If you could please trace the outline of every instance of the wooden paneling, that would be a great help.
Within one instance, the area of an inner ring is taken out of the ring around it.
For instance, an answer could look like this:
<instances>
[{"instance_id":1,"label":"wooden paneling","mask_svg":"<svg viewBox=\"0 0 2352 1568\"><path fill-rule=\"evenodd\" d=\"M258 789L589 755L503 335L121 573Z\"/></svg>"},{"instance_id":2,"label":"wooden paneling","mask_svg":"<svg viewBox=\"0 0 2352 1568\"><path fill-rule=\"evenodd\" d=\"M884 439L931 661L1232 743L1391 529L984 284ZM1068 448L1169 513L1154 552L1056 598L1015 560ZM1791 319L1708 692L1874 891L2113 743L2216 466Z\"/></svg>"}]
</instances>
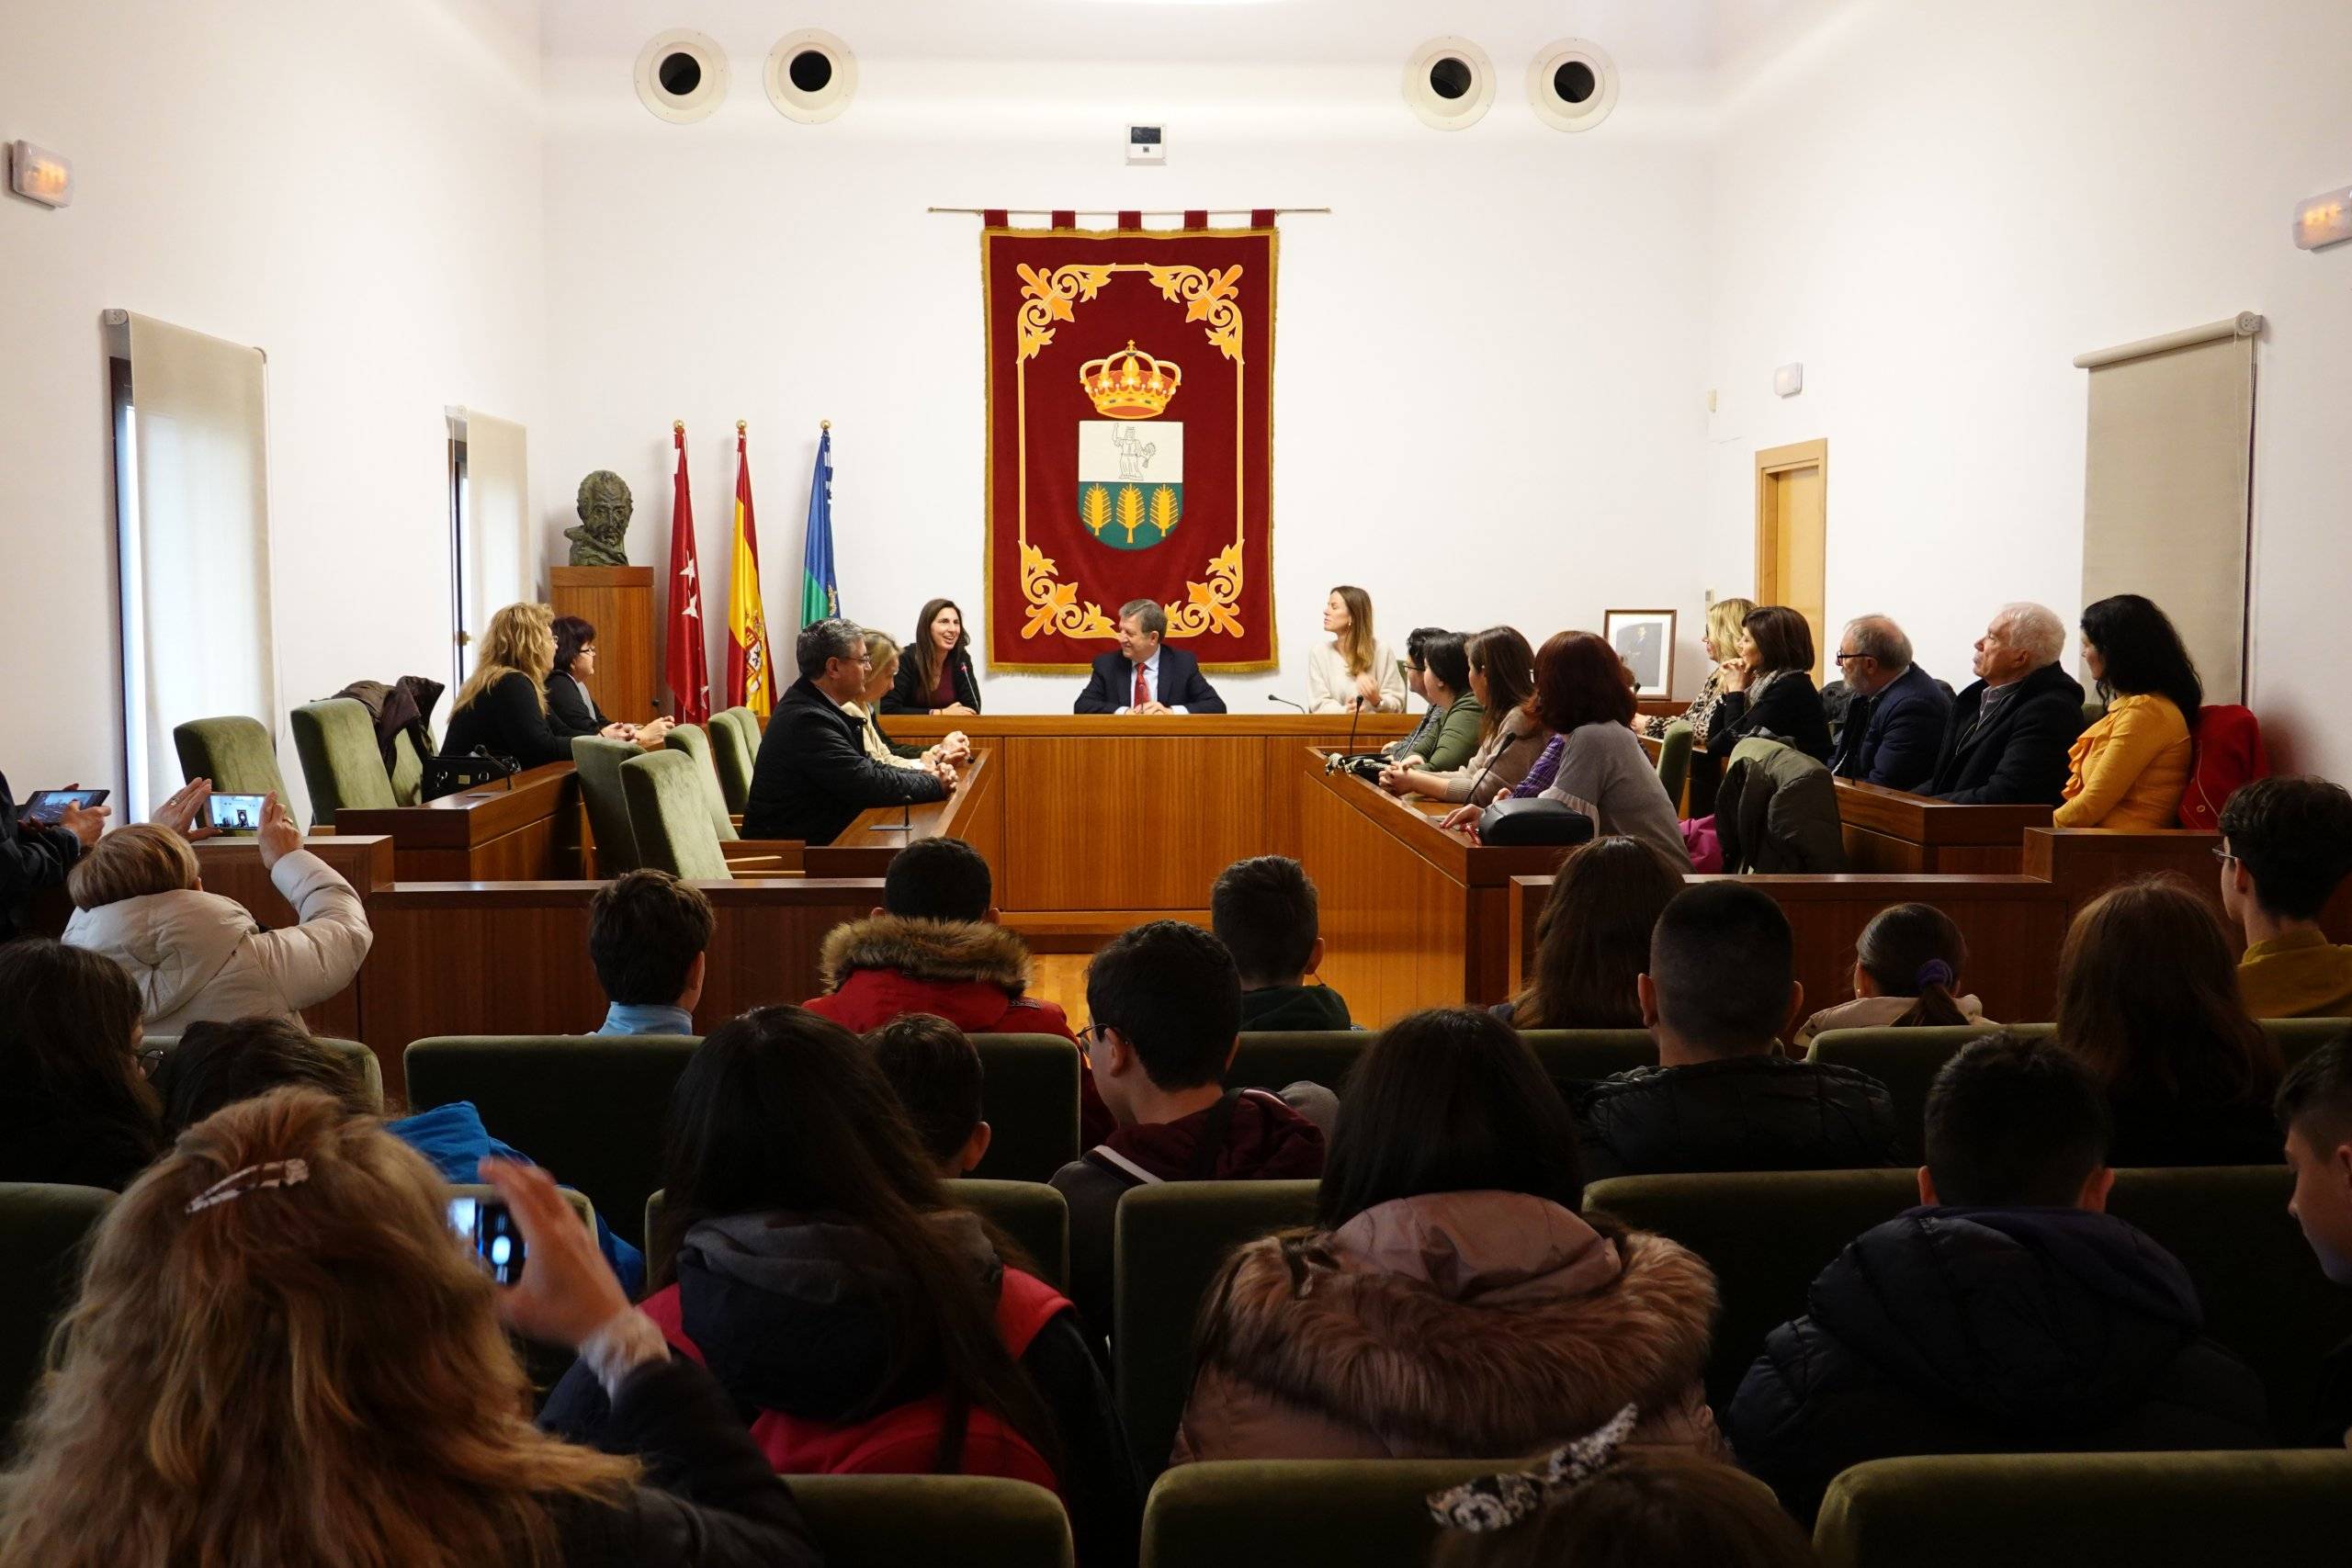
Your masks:
<instances>
[{"instance_id":1,"label":"wooden paneling","mask_svg":"<svg viewBox=\"0 0 2352 1568\"><path fill-rule=\"evenodd\" d=\"M1002 761L992 750L976 748L972 761L962 771L956 788L945 800L908 807L873 807L862 813L828 845L808 845L799 857L809 875L822 877L881 877L900 848L918 840L935 837L960 838L978 851L995 874L1001 864L1003 825Z\"/></svg>"},{"instance_id":2,"label":"wooden paneling","mask_svg":"<svg viewBox=\"0 0 2352 1568\"><path fill-rule=\"evenodd\" d=\"M2020 871L2024 835L2029 829L2049 827L2052 809L2044 806L1949 804L1926 796L1839 778L1835 784L1850 872L1877 874L1939 873L2016 874Z\"/></svg>"},{"instance_id":3,"label":"wooden paneling","mask_svg":"<svg viewBox=\"0 0 2352 1568\"><path fill-rule=\"evenodd\" d=\"M401 881L501 881L571 879L582 874L583 813L573 766L566 761L528 769L510 779L413 807L347 810L338 814L338 833L382 834L394 841L397 875Z\"/></svg>"},{"instance_id":4,"label":"wooden paneling","mask_svg":"<svg viewBox=\"0 0 2352 1568\"><path fill-rule=\"evenodd\" d=\"M298 914L277 891L261 863L257 842L252 838L222 837L194 844L204 890L236 900L265 928L281 930L299 924ZM372 914L372 899L393 882L394 867L393 842L383 837L339 833L306 837L303 845L345 878ZM322 1004L304 1010L302 1017L312 1032L340 1038L358 1038L362 1010L362 987L370 974L365 965L354 984Z\"/></svg>"},{"instance_id":5,"label":"wooden paneling","mask_svg":"<svg viewBox=\"0 0 2352 1568\"><path fill-rule=\"evenodd\" d=\"M551 567L551 604L558 615L576 615L596 626L596 672L587 682L599 708L613 721L640 722L654 716L655 657L651 567Z\"/></svg>"}]
</instances>

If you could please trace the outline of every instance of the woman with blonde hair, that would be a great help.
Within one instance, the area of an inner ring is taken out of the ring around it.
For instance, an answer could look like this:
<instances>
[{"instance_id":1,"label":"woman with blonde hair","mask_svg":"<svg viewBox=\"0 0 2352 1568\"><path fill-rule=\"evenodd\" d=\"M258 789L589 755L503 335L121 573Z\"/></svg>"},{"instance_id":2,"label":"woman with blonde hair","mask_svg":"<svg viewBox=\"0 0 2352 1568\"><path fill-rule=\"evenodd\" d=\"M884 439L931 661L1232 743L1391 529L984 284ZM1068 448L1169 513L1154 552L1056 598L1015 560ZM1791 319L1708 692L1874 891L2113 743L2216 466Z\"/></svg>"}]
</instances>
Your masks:
<instances>
[{"instance_id":1,"label":"woman with blonde hair","mask_svg":"<svg viewBox=\"0 0 2352 1568\"><path fill-rule=\"evenodd\" d=\"M520 602L496 611L480 644L475 669L454 698L449 724L442 744L443 755L462 756L479 752L512 759L526 768L572 760L571 738L558 734L550 723L545 684L555 667L557 648L550 605Z\"/></svg>"},{"instance_id":2,"label":"woman with blonde hair","mask_svg":"<svg viewBox=\"0 0 2352 1568\"><path fill-rule=\"evenodd\" d=\"M942 763L951 766L969 759L969 739L958 729L927 750L894 743L879 725L878 714L885 711L905 660L899 644L888 634L868 626L865 630L870 672L861 701L842 705L844 714L860 723L864 751L869 759L886 765L934 773Z\"/></svg>"},{"instance_id":3,"label":"woman with blonde hair","mask_svg":"<svg viewBox=\"0 0 2352 1568\"><path fill-rule=\"evenodd\" d=\"M373 941L362 901L343 876L303 845L290 815L273 795L266 795L256 845L263 869L299 918L295 926L265 931L243 904L203 890L198 863L187 840L166 827L137 823L104 836L70 872L66 887L76 908L62 937L67 944L104 954L121 965L138 987L146 1030L175 1037L191 1021L264 1015L299 1021L300 1010L323 1003L352 984Z\"/></svg>"},{"instance_id":4,"label":"woman with blonde hair","mask_svg":"<svg viewBox=\"0 0 2352 1568\"><path fill-rule=\"evenodd\" d=\"M774 1477L707 1372L669 1354L659 1329L629 1303L550 1178L531 1167L483 1162L523 1235L526 1261L518 1282L502 1292L447 1228L448 1189L414 1151L318 1091L285 1089L231 1107L194 1127L107 1213L10 1471L0 1476L0 1568L217 1568L265 1562L458 1568L478 1564L814 1564L819 1558L786 1488ZM617 1410L605 1454L571 1446L532 1427L529 1384L503 1329L575 1349L611 1392Z\"/></svg>"},{"instance_id":5,"label":"woman with blonde hair","mask_svg":"<svg viewBox=\"0 0 2352 1568\"><path fill-rule=\"evenodd\" d=\"M1681 716L1643 716L1635 720L1637 731L1654 739L1662 739L1668 726L1682 721L1690 725L1694 749L1705 750L1710 725L1722 696L1728 666L1739 660L1739 640L1746 618L1758 607L1753 601L1740 596L1716 600L1706 608L1702 646L1712 664L1694 700Z\"/></svg>"},{"instance_id":6,"label":"woman with blonde hair","mask_svg":"<svg viewBox=\"0 0 2352 1568\"><path fill-rule=\"evenodd\" d=\"M1374 636L1372 604L1368 593L1359 586L1342 585L1330 590L1323 617L1323 630L1336 635L1332 643L1316 646L1310 652L1308 672L1310 714L1339 714L1360 710L1396 714L1405 711L1406 685L1404 671L1387 647Z\"/></svg>"}]
</instances>

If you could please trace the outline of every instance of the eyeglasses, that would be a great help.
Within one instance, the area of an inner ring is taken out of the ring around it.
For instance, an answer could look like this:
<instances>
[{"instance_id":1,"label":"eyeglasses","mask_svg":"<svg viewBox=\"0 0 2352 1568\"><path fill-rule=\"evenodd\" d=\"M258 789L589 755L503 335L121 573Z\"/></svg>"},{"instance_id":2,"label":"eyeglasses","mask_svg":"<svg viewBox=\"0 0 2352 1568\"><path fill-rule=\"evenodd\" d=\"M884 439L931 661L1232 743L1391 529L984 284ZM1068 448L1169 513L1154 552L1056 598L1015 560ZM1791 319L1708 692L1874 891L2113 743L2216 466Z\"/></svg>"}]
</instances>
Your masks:
<instances>
[{"instance_id":1,"label":"eyeglasses","mask_svg":"<svg viewBox=\"0 0 2352 1568\"><path fill-rule=\"evenodd\" d=\"M1867 658L1875 657L1862 653L1838 652L1833 656L1834 662L1841 665L1847 662Z\"/></svg>"},{"instance_id":2,"label":"eyeglasses","mask_svg":"<svg viewBox=\"0 0 2352 1568\"><path fill-rule=\"evenodd\" d=\"M1091 1024L1078 1032L1077 1041L1082 1058L1091 1061L1092 1049L1100 1043L1104 1032L1103 1027Z\"/></svg>"}]
</instances>

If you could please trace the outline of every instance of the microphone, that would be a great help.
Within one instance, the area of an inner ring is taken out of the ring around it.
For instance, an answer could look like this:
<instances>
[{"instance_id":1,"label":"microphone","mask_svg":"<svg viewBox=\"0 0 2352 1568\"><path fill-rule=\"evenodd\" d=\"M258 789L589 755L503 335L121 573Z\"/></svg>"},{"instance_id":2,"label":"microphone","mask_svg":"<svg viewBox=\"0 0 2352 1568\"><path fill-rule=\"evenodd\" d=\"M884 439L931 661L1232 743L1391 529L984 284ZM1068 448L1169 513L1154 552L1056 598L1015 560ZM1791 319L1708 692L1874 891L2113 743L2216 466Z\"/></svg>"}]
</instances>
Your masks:
<instances>
[{"instance_id":1,"label":"microphone","mask_svg":"<svg viewBox=\"0 0 2352 1568\"><path fill-rule=\"evenodd\" d=\"M1502 736L1503 743L1496 747L1486 766L1474 779L1464 804L1476 806L1478 788L1487 774L1491 773L1510 742L1509 736ZM1507 727L1509 720L1507 716L1504 722Z\"/></svg>"},{"instance_id":2,"label":"microphone","mask_svg":"<svg viewBox=\"0 0 2352 1568\"><path fill-rule=\"evenodd\" d=\"M1327 759L1326 773L1347 766L1351 762L1354 755L1353 748L1357 727L1360 723L1363 699L1359 694L1351 703L1352 716L1347 740L1341 754Z\"/></svg>"},{"instance_id":3,"label":"microphone","mask_svg":"<svg viewBox=\"0 0 2352 1568\"><path fill-rule=\"evenodd\" d=\"M1272 703L1280 704L1293 707L1304 715L1307 712L1306 707L1293 700L1272 694L1267 694L1267 700Z\"/></svg>"}]
</instances>

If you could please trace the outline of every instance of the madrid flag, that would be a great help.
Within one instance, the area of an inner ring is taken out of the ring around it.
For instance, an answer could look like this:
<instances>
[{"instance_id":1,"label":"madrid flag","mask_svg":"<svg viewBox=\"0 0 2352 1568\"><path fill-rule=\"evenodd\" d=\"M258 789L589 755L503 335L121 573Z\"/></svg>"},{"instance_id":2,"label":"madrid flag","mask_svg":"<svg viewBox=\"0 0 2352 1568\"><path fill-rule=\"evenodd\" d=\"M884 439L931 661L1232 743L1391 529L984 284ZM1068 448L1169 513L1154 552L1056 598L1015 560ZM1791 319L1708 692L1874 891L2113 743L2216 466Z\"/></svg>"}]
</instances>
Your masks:
<instances>
[{"instance_id":1,"label":"madrid flag","mask_svg":"<svg viewBox=\"0 0 2352 1568\"><path fill-rule=\"evenodd\" d=\"M673 714L681 722L699 725L707 722L711 706L698 561L692 511L683 422L673 424L673 442L677 454L673 498L673 523L670 558L669 614L666 646L666 669L673 699Z\"/></svg>"},{"instance_id":2,"label":"madrid flag","mask_svg":"<svg viewBox=\"0 0 2352 1568\"><path fill-rule=\"evenodd\" d=\"M749 471L744 422L738 421L738 480L736 488L729 615L728 688L729 705L748 707L763 718L771 713L775 696L773 661L764 622L752 487Z\"/></svg>"}]
</instances>

